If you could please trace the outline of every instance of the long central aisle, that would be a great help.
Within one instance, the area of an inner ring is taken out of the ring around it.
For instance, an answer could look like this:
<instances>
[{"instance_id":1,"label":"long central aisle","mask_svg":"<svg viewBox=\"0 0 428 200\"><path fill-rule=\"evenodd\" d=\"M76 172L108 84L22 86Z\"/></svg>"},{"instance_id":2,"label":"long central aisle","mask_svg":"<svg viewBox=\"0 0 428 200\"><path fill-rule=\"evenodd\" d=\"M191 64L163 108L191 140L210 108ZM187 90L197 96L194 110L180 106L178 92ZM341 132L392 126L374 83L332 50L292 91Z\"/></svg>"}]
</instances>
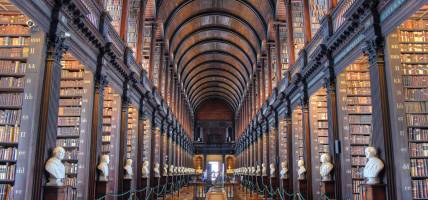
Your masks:
<instances>
[{"instance_id":1,"label":"long central aisle","mask_svg":"<svg viewBox=\"0 0 428 200\"><path fill-rule=\"evenodd\" d=\"M224 188L220 187L211 187L207 194L207 200L227 200L227 199L226 190L225 192Z\"/></svg>"}]
</instances>

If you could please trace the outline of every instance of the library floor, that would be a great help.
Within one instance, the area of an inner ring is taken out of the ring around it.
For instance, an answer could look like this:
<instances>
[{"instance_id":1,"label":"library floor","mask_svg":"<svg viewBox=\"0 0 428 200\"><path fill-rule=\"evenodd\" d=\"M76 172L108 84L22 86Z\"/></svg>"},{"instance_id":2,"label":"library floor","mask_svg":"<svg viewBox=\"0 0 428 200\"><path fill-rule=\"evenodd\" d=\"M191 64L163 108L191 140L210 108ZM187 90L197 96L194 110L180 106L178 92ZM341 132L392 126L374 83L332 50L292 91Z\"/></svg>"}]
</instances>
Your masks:
<instances>
[{"instance_id":1,"label":"library floor","mask_svg":"<svg viewBox=\"0 0 428 200\"><path fill-rule=\"evenodd\" d=\"M194 191L193 187L189 186L185 187L180 190L179 196L178 197L177 192L174 197L170 196L170 195L165 198L167 200L190 200L194 199ZM206 200L227 200L226 195L226 193L223 188L219 188L213 187L212 186L206 195ZM234 194L233 200L256 200L261 199L263 198L259 198L254 194L246 193L243 187L239 185L239 188L235 190L236 194L235 196Z\"/></svg>"}]
</instances>

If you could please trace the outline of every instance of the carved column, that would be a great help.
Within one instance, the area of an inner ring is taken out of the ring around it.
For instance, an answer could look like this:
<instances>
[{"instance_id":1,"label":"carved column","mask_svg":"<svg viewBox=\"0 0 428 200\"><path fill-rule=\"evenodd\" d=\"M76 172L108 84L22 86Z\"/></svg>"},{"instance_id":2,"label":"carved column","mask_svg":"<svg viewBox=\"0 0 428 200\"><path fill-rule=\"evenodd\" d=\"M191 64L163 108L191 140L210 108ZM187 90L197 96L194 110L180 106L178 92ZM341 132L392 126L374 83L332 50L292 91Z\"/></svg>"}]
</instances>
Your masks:
<instances>
[{"instance_id":1,"label":"carved column","mask_svg":"<svg viewBox=\"0 0 428 200\"><path fill-rule=\"evenodd\" d=\"M372 107L375 108L372 112L373 123L372 134L372 145L380 150L380 157L385 161L385 167L384 171L387 196L392 197L396 197L396 193L394 165L393 143L391 129L391 123L389 117L390 115L388 93L388 87L386 79L384 52L384 40L381 28L380 15L377 9L378 1L374 1L369 3L370 14L365 21L367 29L363 31L366 39L366 48L364 49L369 61L370 81L372 101Z\"/></svg>"},{"instance_id":2,"label":"carved column","mask_svg":"<svg viewBox=\"0 0 428 200\"><path fill-rule=\"evenodd\" d=\"M138 190L145 188L147 185L147 179L142 177L142 167L143 167L142 163L144 162L143 158L144 144L144 123L146 115L144 111L145 107L145 98L146 97L142 96L139 103L140 107L139 106L138 123L137 146L136 159L137 157L136 162L137 162L136 167L137 189ZM137 194L137 197L141 199L141 198L145 197L145 193L142 192Z\"/></svg>"},{"instance_id":3,"label":"carved column","mask_svg":"<svg viewBox=\"0 0 428 200\"><path fill-rule=\"evenodd\" d=\"M310 42L312 38L311 31L310 13L309 8L310 4L309 0L303 0L303 9L304 29L304 33L305 45L309 43Z\"/></svg>"},{"instance_id":4,"label":"carved column","mask_svg":"<svg viewBox=\"0 0 428 200\"><path fill-rule=\"evenodd\" d=\"M119 145L119 155L118 166L114 166L118 169L117 177L118 183L117 189L118 193L122 193L125 192L124 189L124 174L125 172L123 167L124 167L126 160L126 150L127 146L126 146L128 131L128 113L129 105L130 101L128 95L128 84L129 80L128 77L126 77L123 85L121 103L121 112Z\"/></svg>"},{"instance_id":5,"label":"carved column","mask_svg":"<svg viewBox=\"0 0 428 200\"><path fill-rule=\"evenodd\" d=\"M307 195L306 198L308 199L312 199L312 165L311 142L311 138L309 114L309 99L306 80L302 80L303 85L301 89L302 89L303 95L301 100L302 112L303 131L304 143L304 156L306 171L306 178L307 186L306 191L305 191Z\"/></svg>"},{"instance_id":6,"label":"carved column","mask_svg":"<svg viewBox=\"0 0 428 200\"><path fill-rule=\"evenodd\" d=\"M62 5L62 1L56 1L52 11L49 34L48 37L47 45L46 66L44 70L43 85L40 108L39 124L37 134L37 142L34 165L33 188L33 198L37 200L43 199L42 188L46 180L44 166L49 155L49 151L56 146L57 122L58 118L59 98L61 71L61 60L63 55L68 48L66 40L67 36L64 32L59 32L58 28L59 20L59 15Z\"/></svg>"},{"instance_id":7,"label":"carved column","mask_svg":"<svg viewBox=\"0 0 428 200\"><path fill-rule=\"evenodd\" d=\"M294 153L292 150L293 143L292 128L292 122L291 118L292 114L291 108L291 104L290 100L287 95L285 102L286 102L285 107L286 107L285 112L285 118L284 118L286 125L287 140L287 144L288 150L287 148L288 156L288 172L287 177L288 177L287 181L283 181L283 183L287 185L283 185L284 189L289 192L294 192L294 178L293 174L296 169L294 169L294 162L298 162L291 159L293 158L292 154Z\"/></svg>"},{"instance_id":8,"label":"carved column","mask_svg":"<svg viewBox=\"0 0 428 200\"><path fill-rule=\"evenodd\" d=\"M288 48L289 64L290 66L293 65L295 62L295 51L294 42L293 27L293 23L291 5L291 0L285 0L285 3L287 18L286 22L287 20L288 42L287 41Z\"/></svg>"},{"instance_id":9,"label":"carved column","mask_svg":"<svg viewBox=\"0 0 428 200\"><path fill-rule=\"evenodd\" d=\"M334 167L334 171L332 175L334 177L335 185L334 183L335 192L335 196L338 200L342 198L341 191L341 158L339 150L335 148L337 143L338 145L340 141L339 133L337 107L336 81L336 77L335 77L333 65L330 65L328 69L329 69L329 78L325 82L325 87L327 91L327 98L329 131L329 141L330 147L329 151L331 152L332 159ZM333 63L329 61L331 64Z\"/></svg>"}]
</instances>

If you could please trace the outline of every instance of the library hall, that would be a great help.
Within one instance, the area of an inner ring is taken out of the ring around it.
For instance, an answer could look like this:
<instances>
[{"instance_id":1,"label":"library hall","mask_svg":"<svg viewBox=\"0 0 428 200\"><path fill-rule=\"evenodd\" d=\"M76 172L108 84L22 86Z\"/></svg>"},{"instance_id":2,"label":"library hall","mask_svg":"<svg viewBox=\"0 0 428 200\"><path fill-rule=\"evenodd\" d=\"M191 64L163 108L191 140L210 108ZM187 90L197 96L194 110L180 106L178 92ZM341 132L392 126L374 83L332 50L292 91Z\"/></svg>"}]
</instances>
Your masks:
<instances>
[{"instance_id":1,"label":"library hall","mask_svg":"<svg viewBox=\"0 0 428 200\"><path fill-rule=\"evenodd\" d=\"M428 0L0 0L0 200L428 200Z\"/></svg>"}]
</instances>

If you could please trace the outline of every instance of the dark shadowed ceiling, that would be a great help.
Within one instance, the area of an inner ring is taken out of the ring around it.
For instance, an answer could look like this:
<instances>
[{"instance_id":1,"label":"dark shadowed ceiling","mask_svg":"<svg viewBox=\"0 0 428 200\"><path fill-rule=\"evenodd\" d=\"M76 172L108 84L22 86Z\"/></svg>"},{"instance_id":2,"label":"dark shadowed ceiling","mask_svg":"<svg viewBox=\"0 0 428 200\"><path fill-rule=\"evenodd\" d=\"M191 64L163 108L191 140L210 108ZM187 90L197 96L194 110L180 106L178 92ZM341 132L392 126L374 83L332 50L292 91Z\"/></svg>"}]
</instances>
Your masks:
<instances>
[{"instance_id":1,"label":"dark shadowed ceiling","mask_svg":"<svg viewBox=\"0 0 428 200\"><path fill-rule=\"evenodd\" d=\"M158 11L157 16L158 22L163 25L160 29L170 53L171 63L177 73L188 100L194 110L205 101L213 98L222 99L236 111L244 95L258 65L257 61L264 45L271 38L267 34L275 19L275 14L278 10L277 2L273 0L161 0L155 3Z\"/></svg>"}]
</instances>

